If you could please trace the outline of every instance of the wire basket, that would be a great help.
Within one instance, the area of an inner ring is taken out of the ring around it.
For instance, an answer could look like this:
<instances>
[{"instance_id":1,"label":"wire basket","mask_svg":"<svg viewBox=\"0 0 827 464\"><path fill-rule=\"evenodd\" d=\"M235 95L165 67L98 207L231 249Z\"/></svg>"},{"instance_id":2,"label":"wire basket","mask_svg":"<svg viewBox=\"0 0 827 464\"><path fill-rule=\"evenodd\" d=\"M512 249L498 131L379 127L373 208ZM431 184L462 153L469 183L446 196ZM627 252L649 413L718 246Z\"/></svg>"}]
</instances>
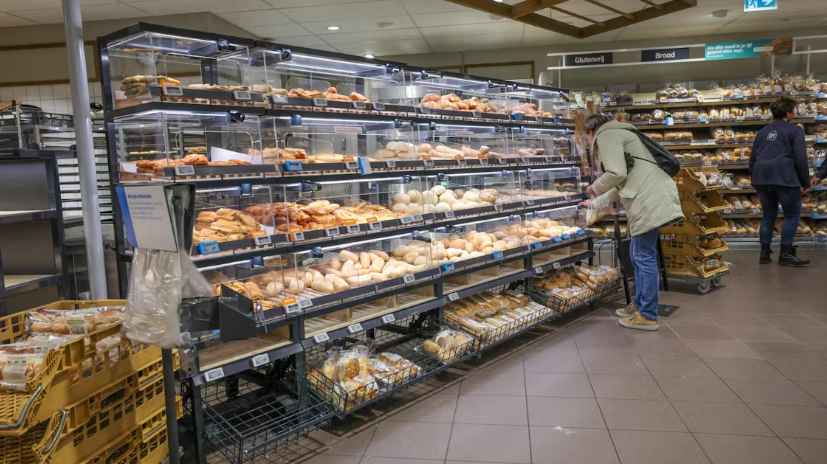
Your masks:
<instances>
[{"instance_id":1,"label":"wire basket","mask_svg":"<svg viewBox=\"0 0 827 464\"><path fill-rule=\"evenodd\" d=\"M618 291L621 283L620 278L598 285L597 289L587 289L567 299L553 293L541 292L534 292L532 295L535 301L561 313L565 313L588 305L602 298L615 293Z\"/></svg>"},{"instance_id":2,"label":"wire basket","mask_svg":"<svg viewBox=\"0 0 827 464\"><path fill-rule=\"evenodd\" d=\"M544 310L539 310L502 326L485 331L477 330L463 323L458 319L446 313L446 323L450 326L467 332L477 338L477 350L486 349L509 339L523 332L554 317L560 313L551 308L546 307Z\"/></svg>"},{"instance_id":3,"label":"wire basket","mask_svg":"<svg viewBox=\"0 0 827 464\"><path fill-rule=\"evenodd\" d=\"M224 389L223 402L206 403L204 408L205 418L205 434L208 439L228 461L234 464L258 462L274 462L280 460L278 452L282 447L287 446L313 431L327 424L333 415L333 409L325 400L313 391L309 391L302 395L294 388L295 376L291 373L280 383L263 387L254 382L244 380L238 390L229 395Z\"/></svg>"}]
</instances>

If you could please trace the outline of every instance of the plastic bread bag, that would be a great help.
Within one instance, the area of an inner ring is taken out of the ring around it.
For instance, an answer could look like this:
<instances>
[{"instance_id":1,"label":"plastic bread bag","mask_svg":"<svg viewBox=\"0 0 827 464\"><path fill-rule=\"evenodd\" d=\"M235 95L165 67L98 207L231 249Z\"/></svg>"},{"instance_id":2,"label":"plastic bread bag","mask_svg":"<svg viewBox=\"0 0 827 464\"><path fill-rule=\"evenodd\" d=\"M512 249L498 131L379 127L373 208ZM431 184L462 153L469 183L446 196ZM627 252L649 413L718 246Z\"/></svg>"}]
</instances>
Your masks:
<instances>
[{"instance_id":1,"label":"plastic bread bag","mask_svg":"<svg viewBox=\"0 0 827 464\"><path fill-rule=\"evenodd\" d=\"M371 360L373 364L376 378L384 382L391 384L398 383L419 373L419 367L401 356L394 353L385 352L378 355Z\"/></svg>"},{"instance_id":2,"label":"plastic bread bag","mask_svg":"<svg viewBox=\"0 0 827 464\"><path fill-rule=\"evenodd\" d=\"M131 273L123 331L125 336L130 339L169 349L189 344L190 339L181 332L181 321L190 319L190 315L182 315L180 309L183 298L207 298L212 296L212 292L207 281L200 273L186 253L141 249L135 250Z\"/></svg>"},{"instance_id":3,"label":"plastic bread bag","mask_svg":"<svg viewBox=\"0 0 827 464\"><path fill-rule=\"evenodd\" d=\"M613 197L616 193L615 189L613 189L599 196L590 199L588 203L588 208L586 213L587 225L591 226L603 219L604 216L613 213Z\"/></svg>"},{"instance_id":4,"label":"plastic bread bag","mask_svg":"<svg viewBox=\"0 0 827 464\"><path fill-rule=\"evenodd\" d=\"M0 392L26 392L30 390L27 383L28 379L37 375L48 352L59 348L62 343L59 339L28 341L0 346Z\"/></svg>"},{"instance_id":5,"label":"plastic bread bag","mask_svg":"<svg viewBox=\"0 0 827 464\"><path fill-rule=\"evenodd\" d=\"M373 365L369 358L369 349L363 345L359 345L347 351L343 351L337 361L337 367L339 382L343 384L347 381L351 380L361 375L373 375L374 370Z\"/></svg>"},{"instance_id":6,"label":"plastic bread bag","mask_svg":"<svg viewBox=\"0 0 827 464\"><path fill-rule=\"evenodd\" d=\"M29 333L49 333L69 335L82 335L105 329L121 322L124 317L123 307L100 307L76 310L61 310L43 309L27 313L27 328Z\"/></svg>"},{"instance_id":7,"label":"plastic bread bag","mask_svg":"<svg viewBox=\"0 0 827 464\"><path fill-rule=\"evenodd\" d=\"M450 362L463 355L471 345L474 338L467 334L461 331L452 329L442 329L431 339L427 340L420 346L415 349L418 353L431 357L436 356L439 361L444 362Z\"/></svg>"}]
</instances>

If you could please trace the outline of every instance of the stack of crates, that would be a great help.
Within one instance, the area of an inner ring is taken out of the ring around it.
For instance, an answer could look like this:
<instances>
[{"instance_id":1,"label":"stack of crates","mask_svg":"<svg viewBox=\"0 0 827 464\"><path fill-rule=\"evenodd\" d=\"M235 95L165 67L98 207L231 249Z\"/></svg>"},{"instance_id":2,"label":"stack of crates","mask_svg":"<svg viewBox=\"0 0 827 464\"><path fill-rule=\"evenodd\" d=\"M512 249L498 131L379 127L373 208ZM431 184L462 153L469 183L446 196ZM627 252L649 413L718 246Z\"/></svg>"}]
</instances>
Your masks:
<instances>
[{"instance_id":1,"label":"stack of crates","mask_svg":"<svg viewBox=\"0 0 827 464\"><path fill-rule=\"evenodd\" d=\"M28 380L27 393L0 392L0 464L79 464L83 463L132 464L159 464L168 456L161 350L154 346L136 343L120 337L121 323L67 341L57 349L49 351L36 374ZM0 342L7 344L22 341L28 336L26 312L0 318ZM125 300L99 300L95 301L61 301L30 310L46 309L63 311L110 306L125 306ZM180 398L177 405L179 419L182 415Z\"/></svg>"},{"instance_id":2,"label":"stack of crates","mask_svg":"<svg viewBox=\"0 0 827 464\"><path fill-rule=\"evenodd\" d=\"M712 186L705 180L715 177L722 180L723 176L716 167L696 167L694 168L682 168L675 178L680 196L684 218L677 223L661 230L661 242L667 275L705 279L710 279L729 270L726 266L713 258L717 255L729 249L721 234L727 230L727 225L722 216L723 211L730 208L720 191L723 187L719 181Z\"/></svg>"}]
</instances>

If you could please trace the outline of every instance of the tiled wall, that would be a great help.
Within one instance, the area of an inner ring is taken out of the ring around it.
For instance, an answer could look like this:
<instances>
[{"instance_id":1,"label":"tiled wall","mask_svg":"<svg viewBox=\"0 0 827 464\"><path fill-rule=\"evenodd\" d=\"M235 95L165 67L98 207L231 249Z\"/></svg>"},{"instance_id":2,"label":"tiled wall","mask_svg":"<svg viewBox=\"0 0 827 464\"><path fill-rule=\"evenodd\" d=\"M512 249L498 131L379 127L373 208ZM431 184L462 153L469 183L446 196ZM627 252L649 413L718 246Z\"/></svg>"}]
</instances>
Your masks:
<instances>
[{"instance_id":1,"label":"tiled wall","mask_svg":"<svg viewBox=\"0 0 827 464\"><path fill-rule=\"evenodd\" d=\"M13 100L37 106L48 112L53 112L63 114L72 114L72 99L70 84L50 84L48 85L0 87L0 101L6 102ZM99 82L88 83L90 101L102 104L101 87ZM183 87L192 83L201 82L199 77L179 78Z\"/></svg>"}]
</instances>

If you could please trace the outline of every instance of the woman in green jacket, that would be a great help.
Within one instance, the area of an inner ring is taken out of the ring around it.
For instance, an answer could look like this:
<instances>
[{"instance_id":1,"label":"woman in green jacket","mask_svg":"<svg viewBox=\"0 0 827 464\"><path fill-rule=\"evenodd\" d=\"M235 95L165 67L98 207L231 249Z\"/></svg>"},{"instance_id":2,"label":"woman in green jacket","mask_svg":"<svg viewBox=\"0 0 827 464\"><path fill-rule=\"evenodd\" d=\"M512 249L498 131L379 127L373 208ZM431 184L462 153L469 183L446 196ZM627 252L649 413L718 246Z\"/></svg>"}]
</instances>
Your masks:
<instances>
[{"instance_id":1,"label":"woman in green jacket","mask_svg":"<svg viewBox=\"0 0 827 464\"><path fill-rule=\"evenodd\" d=\"M659 229L684 218L675 182L659 167L652 155L634 132L635 128L630 124L616 121L605 115L590 115L583 126L587 132L595 161L595 168L603 174L586 190L590 196L608 195L623 205L628 219L628 227L632 236L631 251L635 274L636 299L629 307L617 310L620 325L629 328L657 331L659 283L659 276L657 256L657 243Z\"/></svg>"}]
</instances>

